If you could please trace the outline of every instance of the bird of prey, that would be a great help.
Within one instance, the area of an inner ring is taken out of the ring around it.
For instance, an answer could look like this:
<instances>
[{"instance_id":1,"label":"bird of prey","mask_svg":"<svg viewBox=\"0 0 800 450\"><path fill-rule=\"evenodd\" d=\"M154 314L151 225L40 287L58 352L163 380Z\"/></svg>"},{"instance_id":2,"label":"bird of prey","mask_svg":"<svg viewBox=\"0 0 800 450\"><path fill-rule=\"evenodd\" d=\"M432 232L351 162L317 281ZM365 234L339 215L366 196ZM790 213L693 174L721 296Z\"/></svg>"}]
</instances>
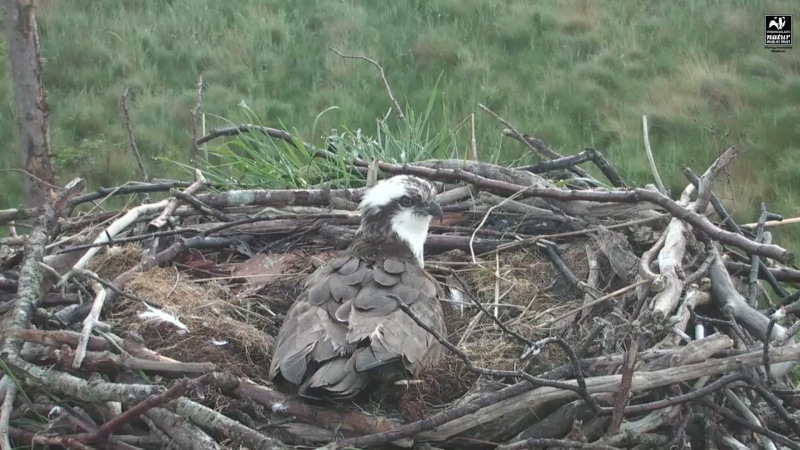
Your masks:
<instances>
[{"instance_id":1,"label":"bird of prey","mask_svg":"<svg viewBox=\"0 0 800 450\"><path fill-rule=\"evenodd\" d=\"M441 304L442 289L424 268L423 249L431 219L444 216L441 207L435 200L436 191L431 183L421 178L399 175L381 181L366 191L359 205L361 223L353 241L343 253L319 268L306 279L303 290L286 314L274 348L269 377L276 381L285 380L295 385L300 396L315 399L344 399L352 397L368 388L418 374L422 369L439 363L443 347L434 337L397 306L397 301L387 295L393 294L400 298L418 318L442 335L446 332Z\"/></svg>"}]
</instances>

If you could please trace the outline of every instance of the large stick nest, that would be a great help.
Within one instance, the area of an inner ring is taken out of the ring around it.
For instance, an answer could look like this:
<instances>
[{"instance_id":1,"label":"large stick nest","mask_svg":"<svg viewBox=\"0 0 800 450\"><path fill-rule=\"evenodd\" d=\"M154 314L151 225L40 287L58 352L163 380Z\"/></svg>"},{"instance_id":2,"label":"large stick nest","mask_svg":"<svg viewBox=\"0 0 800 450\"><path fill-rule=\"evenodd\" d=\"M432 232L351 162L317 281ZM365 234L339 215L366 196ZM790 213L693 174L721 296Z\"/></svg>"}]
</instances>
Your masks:
<instances>
[{"instance_id":1,"label":"large stick nest","mask_svg":"<svg viewBox=\"0 0 800 450\"><path fill-rule=\"evenodd\" d=\"M584 171L577 181L573 160L549 160L547 168L508 169L478 162L430 161L404 167L381 163L376 168L389 174L410 173L437 181L445 214L442 224L434 223L426 247L426 266L450 295L444 305L448 335L439 337L453 346L440 364L403 383L383 387L346 403L308 402L273 387L267 377L273 342L288 308L299 294L305 277L348 246L359 220L354 208L364 189L255 190L248 193L200 193L208 184L199 172L194 183L169 182L113 191L117 195L182 187L180 194L120 212L79 214L81 203L105 196L92 193L77 198L74 185L36 211L5 212L9 218L37 217L29 235L3 240L0 282L0 310L5 314L1 428L16 443L67 447L162 448L167 444L189 448L288 448L293 445L371 448L401 446L456 448L713 448L799 448L798 397L791 378L800 345L795 343L797 296L789 292L800 272L789 265L793 254L771 243L771 235L760 225L754 233L719 219L728 216L712 191L714 177L737 155L733 147L700 177L696 175L677 201L651 188L630 190L597 151L589 155L617 187L610 190L589 187ZM548 171L574 181L557 188ZM761 223L774 216L763 210Z\"/></svg>"}]
</instances>

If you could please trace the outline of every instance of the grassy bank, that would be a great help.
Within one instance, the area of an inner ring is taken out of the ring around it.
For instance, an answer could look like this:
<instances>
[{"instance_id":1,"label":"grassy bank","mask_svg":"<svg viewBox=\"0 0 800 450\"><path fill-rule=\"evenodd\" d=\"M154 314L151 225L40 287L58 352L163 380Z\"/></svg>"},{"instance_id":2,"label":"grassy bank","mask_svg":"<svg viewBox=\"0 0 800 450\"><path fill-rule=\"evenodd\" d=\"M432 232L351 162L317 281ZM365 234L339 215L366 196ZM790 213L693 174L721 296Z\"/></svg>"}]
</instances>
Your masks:
<instances>
[{"instance_id":1,"label":"grassy bank","mask_svg":"<svg viewBox=\"0 0 800 450\"><path fill-rule=\"evenodd\" d=\"M154 156L186 161L190 153L191 119L197 73L202 72L207 85L204 102L210 128L243 118L242 102L267 125L292 127L306 140L316 142L333 128L376 133L375 117L384 116L390 107L383 85L374 68L363 61L343 60L328 49L332 46L346 53L364 53L382 62L398 100L413 110L424 111L435 85L439 96L428 120L433 129L452 127L474 111L479 152L484 159L499 153L502 161L520 157L525 147L500 137L502 126L476 108L481 102L527 132L545 140L566 155L591 145L605 152L629 180L638 184L653 180L642 147L641 114L649 115L652 147L662 176L676 195L685 183L679 168L683 162L701 171L727 142L746 150L731 172L731 185L725 195L748 220L754 218L759 200L788 217L797 214L800 203L794 197L800 186L800 49L775 54L763 48L763 13L799 13L795 2L726 1L627 2L623 1L431 0L376 2L369 0L299 1L229 0L172 0L156 1L110 0L41 0L39 16L54 147L63 178L80 173L96 184L111 185L135 177L135 163L128 153L118 105L121 92L129 85L133 96L131 109L139 146L156 176L175 174L176 168ZM11 85L6 80L0 86L0 138L7 143L15 142ZM20 204L19 175L5 173L0 208ZM0 148L4 167L17 165L15 145ZM467 126L456 134L457 146L468 144L469 130ZM0 79L8 80L6 53L1 52Z\"/></svg>"}]
</instances>

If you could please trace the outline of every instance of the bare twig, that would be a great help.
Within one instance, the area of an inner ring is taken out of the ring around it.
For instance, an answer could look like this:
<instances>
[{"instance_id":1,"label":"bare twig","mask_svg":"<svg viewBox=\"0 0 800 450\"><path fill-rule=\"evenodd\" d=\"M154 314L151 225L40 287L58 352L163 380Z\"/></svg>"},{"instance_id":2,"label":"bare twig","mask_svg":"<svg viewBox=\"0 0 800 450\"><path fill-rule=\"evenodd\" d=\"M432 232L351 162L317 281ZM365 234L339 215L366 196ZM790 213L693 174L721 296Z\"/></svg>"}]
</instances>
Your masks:
<instances>
[{"instance_id":1,"label":"bare twig","mask_svg":"<svg viewBox=\"0 0 800 450\"><path fill-rule=\"evenodd\" d=\"M191 111L192 117L192 137L193 159L196 168L199 163L198 124L198 118L201 113L203 105L203 92L204 84L202 74L198 76L197 86L196 105ZM206 153L204 156L207 161L208 155Z\"/></svg>"},{"instance_id":2,"label":"bare twig","mask_svg":"<svg viewBox=\"0 0 800 450\"><path fill-rule=\"evenodd\" d=\"M629 349L626 355L620 384L620 388L615 401L611 423L608 430L608 435L611 436L618 433L624 417L624 413L629 397L634 369L637 360L638 348L637 333L634 333Z\"/></svg>"},{"instance_id":3,"label":"bare twig","mask_svg":"<svg viewBox=\"0 0 800 450\"><path fill-rule=\"evenodd\" d=\"M800 450L800 446L790 439L762 426L741 418L728 409L718 405L708 398L699 398L698 400L703 403L706 407L729 420L754 432L764 437L773 441L778 442L787 447L796 450Z\"/></svg>"},{"instance_id":4,"label":"bare twig","mask_svg":"<svg viewBox=\"0 0 800 450\"><path fill-rule=\"evenodd\" d=\"M513 444L503 445L496 447L497 450L519 450L537 448L561 447L573 449L592 450L622 450L621 448L603 444L590 443L566 439L540 438L530 438Z\"/></svg>"},{"instance_id":5,"label":"bare twig","mask_svg":"<svg viewBox=\"0 0 800 450\"><path fill-rule=\"evenodd\" d=\"M395 110L400 120L405 120L405 116L399 104L393 94L385 74L383 67L375 61L363 55L350 55L344 54L332 47L328 48L341 57L348 59L359 59L367 62L373 65L379 70L381 78L383 82L393 107Z\"/></svg>"},{"instance_id":6,"label":"bare twig","mask_svg":"<svg viewBox=\"0 0 800 450\"><path fill-rule=\"evenodd\" d=\"M88 316L84 320L81 336L77 346L72 366L75 369L80 367L86 354L88 342L94 327L105 326L99 319L102 310L105 302L106 295L106 291L100 283L93 281L92 286L95 293L95 298Z\"/></svg>"},{"instance_id":7,"label":"bare twig","mask_svg":"<svg viewBox=\"0 0 800 450\"><path fill-rule=\"evenodd\" d=\"M148 228L152 231L159 230L165 226L169 217L177 208L179 204L179 199L173 199L167 203L166 207L158 217L154 219L148 224ZM206 179L198 169L195 169L195 182L185 190L185 193L191 195L198 191L203 189L208 185L208 181ZM165 202L163 201L158 203L161 204Z\"/></svg>"},{"instance_id":8,"label":"bare twig","mask_svg":"<svg viewBox=\"0 0 800 450\"><path fill-rule=\"evenodd\" d=\"M7 386L5 391L4 400L0 408L0 450L12 450L13 448L9 439L9 423L14 404L17 394L17 387L16 383L13 379Z\"/></svg>"},{"instance_id":9,"label":"bare twig","mask_svg":"<svg viewBox=\"0 0 800 450\"><path fill-rule=\"evenodd\" d=\"M142 179L145 183L149 183L150 179L143 160L137 146L130 115L128 108L128 101L130 88L126 87L120 99L120 105L122 110L124 123L125 125L129 143L129 148L136 160ZM146 201L149 201L147 195L145 194Z\"/></svg>"},{"instance_id":10,"label":"bare twig","mask_svg":"<svg viewBox=\"0 0 800 450\"><path fill-rule=\"evenodd\" d=\"M665 195L669 195L660 177L651 148L649 137L648 123L646 115L642 115L642 124L644 144L645 149L648 161L657 187L660 192Z\"/></svg>"}]
</instances>

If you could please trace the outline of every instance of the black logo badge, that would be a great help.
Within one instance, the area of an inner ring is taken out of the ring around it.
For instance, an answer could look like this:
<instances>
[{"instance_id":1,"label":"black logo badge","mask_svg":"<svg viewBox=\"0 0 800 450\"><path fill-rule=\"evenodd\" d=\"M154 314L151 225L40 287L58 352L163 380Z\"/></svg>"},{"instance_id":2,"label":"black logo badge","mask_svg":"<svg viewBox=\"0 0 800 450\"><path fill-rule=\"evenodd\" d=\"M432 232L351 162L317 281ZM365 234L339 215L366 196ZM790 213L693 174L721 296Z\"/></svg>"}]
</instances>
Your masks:
<instances>
[{"instance_id":1,"label":"black logo badge","mask_svg":"<svg viewBox=\"0 0 800 450\"><path fill-rule=\"evenodd\" d=\"M765 48L792 48L792 15L765 15Z\"/></svg>"}]
</instances>

